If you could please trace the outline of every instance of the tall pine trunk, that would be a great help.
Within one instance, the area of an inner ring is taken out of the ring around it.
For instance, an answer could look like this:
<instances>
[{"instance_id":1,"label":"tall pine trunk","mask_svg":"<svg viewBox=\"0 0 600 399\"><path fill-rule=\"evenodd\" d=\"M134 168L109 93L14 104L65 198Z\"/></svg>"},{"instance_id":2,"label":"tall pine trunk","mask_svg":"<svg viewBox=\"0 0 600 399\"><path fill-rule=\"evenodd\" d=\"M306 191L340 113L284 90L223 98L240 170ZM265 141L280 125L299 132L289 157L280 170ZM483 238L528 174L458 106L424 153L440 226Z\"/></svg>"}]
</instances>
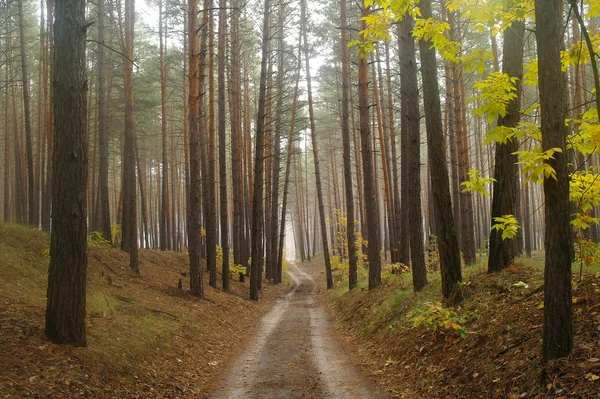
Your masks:
<instances>
[{"instance_id":1,"label":"tall pine trunk","mask_svg":"<svg viewBox=\"0 0 600 399\"><path fill-rule=\"evenodd\" d=\"M556 178L545 178L543 184L545 196L545 242L544 297L544 312L543 357L544 363L553 359L566 356L570 353L573 345L572 318L571 266L573 259L573 241L570 223L571 205L569 201L569 179L567 167L566 141L567 129L565 124L566 114L566 89L561 68L561 49L563 18L563 0L535 0L536 36L538 58L542 145L544 151L554 148L559 148L563 151L554 153L554 158L547 161L556 173Z\"/></svg>"},{"instance_id":2,"label":"tall pine trunk","mask_svg":"<svg viewBox=\"0 0 600 399\"><path fill-rule=\"evenodd\" d=\"M263 259L263 224L264 220L263 203L263 172L264 161L263 156L265 108L265 100L267 87L267 72L268 52L270 36L269 34L270 0L264 0L263 25L261 64L259 87L259 93L257 117L256 121L254 175L252 203L251 256L250 299L257 301L261 275L261 267Z\"/></svg>"},{"instance_id":3,"label":"tall pine trunk","mask_svg":"<svg viewBox=\"0 0 600 399\"><path fill-rule=\"evenodd\" d=\"M368 62L366 54L360 54L358 66L358 101L360 121L360 131L362 154L362 162L365 206L368 213L365 218L366 223L368 244L367 255L369 270L369 280L368 285L370 290L375 288L381 284L380 224L379 205L377 199L377 192L375 186L375 176L373 150L371 139L369 107L369 95L368 85L369 81ZM361 10L361 18L367 17L370 13L370 7L363 7ZM365 21L361 19L361 29L366 29ZM361 33L360 40L366 40Z\"/></svg>"},{"instance_id":4,"label":"tall pine trunk","mask_svg":"<svg viewBox=\"0 0 600 399\"><path fill-rule=\"evenodd\" d=\"M402 161L407 163L408 181L404 183L408 185L409 215L409 230L410 250L414 291L420 291L427 283L427 274L424 253L422 212L421 205L420 123L417 70L414 39L411 33L413 29L414 21L412 17L407 14L400 23L400 69L401 91L402 125L402 134L406 136L406 152L408 159Z\"/></svg>"},{"instance_id":5,"label":"tall pine trunk","mask_svg":"<svg viewBox=\"0 0 600 399\"><path fill-rule=\"evenodd\" d=\"M199 82L200 78L199 61L199 42L197 33L198 27L198 7L197 0L188 0L188 13L187 17L188 23L187 31L189 52L189 115L188 119L189 129L189 153L190 167L188 209L187 215L188 235L188 249L190 261L190 291L193 296L204 298L201 244L201 190L200 181L201 177L200 170L200 145L199 122L200 117L199 94Z\"/></svg>"},{"instance_id":6,"label":"tall pine trunk","mask_svg":"<svg viewBox=\"0 0 600 399\"><path fill-rule=\"evenodd\" d=\"M437 75L437 63L435 51L430 40L420 39L419 44L421 59L421 71L423 82L423 96L425 113L430 174L433 191L432 199L440 254L440 263L442 278L442 293L447 302L451 304L460 300L459 285L462 279L460 253L453 216L447 165L444 148L444 140L440 101L440 96ZM424 19L432 18L431 0L423 0L418 6Z\"/></svg>"},{"instance_id":7,"label":"tall pine trunk","mask_svg":"<svg viewBox=\"0 0 600 399\"><path fill-rule=\"evenodd\" d=\"M30 91L28 70L27 66L25 30L23 7L23 0L18 0L19 27L20 39L20 54L21 62L23 102L24 108L25 132L26 161L27 167L27 193L28 213L27 222L31 225L37 227L39 224L39 218L38 203L36 195L36 191L34 173L33 150L31 121L30 101Z\"/></svg>"},{"instance_id":8,"label":"tall pine trunk","mask_svg":"<svg viewBox=\"0 0 600 399\"><path fill-rule=\"evenodd\" d=\"M219 174L220 196L220 222L222 257L222 286L225 291L229 291L229 231L227 185L226 135L226 120L225 65L226 51L227 29L227 0L219 0L219 21L218 44L218 124L219 150Z\"/></svg>"},{"instance_id":9,"label":"tall pine trunk","mask_svg":"<svg viewBox=\"0 0 600 399\"><path fill-rule=\"evenodd\" d=\"M53 342L78 346L86 346L86 279L87 257L87 227L86 210L87 166L86 101L87 83L85 53L86 39L85 0L57 0L55 25L56 33L54 68L55 72L53 77L55 98L54 111L55 130L62 134L55 136L54 143L52 201L54 205L52 212L52 227L50 249L50 262L48 274L47 303L44 334Z\"/></svg>"},{"instance_id":10,"label":"tall pine trunk","mask_svg":"<svg viewBox=\"0 0 600 399\"><path fill-rule=\"evenodd\" d=\"M514 153L518 151L519 143L518 139L514 138L505 144L496 143L495 158L493 193L491 216L493 222L494 218L506 215L517 215L517 202L518 168L516 163L519 159ZM498 126L516 127L520 121L521 92L523 71L523 37L525 29L525 21L516 21L505 31L504 38L503 60L502 64L503 73L518 79L515 93L516 97L509 102L506 115L498 119ZM489 240L488 272L497 272L509 266L517 255L517 247L515 239L502 239L500 232L495 229L491 229Z\"/></svg>"},{"instance_id":11,"label":"tall pine trunk","mask_svg":"<svg viewBox=\"0 0 600 399\"><path fill-rule=\"evenodd\" d=\"M98 0L98 44L97 48L98 60L98 123L99 157L99 174L98 178L99 192L100 224L103 235L105 239L112 243L112 235L110 215L109 184L109 141L110 137L108 113L107 88L107 68L111 68L106 62L105 35L105 0Z\"/></svg>"},{"instance_id":12,"label":"tall pine trunk","mask_svg":"<svg viewBox=\"0 0 600 399\"><path fill-rule=\"evenodd\" d=\"M350 125L350 107L351 85L350 60L348 47L349 37L348 31L349 27L347 15L347 0L340 0L341 37L342 67L342 82L341 121L343 148L343 161L346 207L346 237L348 249L349 269L349 288L350 290L356 287L358 283L358 257L355 242L355 219L351 156Z\"/></svg>"},{"instance_id":13,"label":"tall pine trunk","mask_svg":"<svg viewBox=\"0 0 600 399\"><path fill-rule=\"evenodd\" d=\"M326 221L320 170L316 129L313 103L311 82L310 67L307 36L306 0L301 0L301 20L305 22L302 23L302 32L304 43L304 50L306 71L309 117L315 174L315 179L316 185L318 206L320 219L320 226L326 272L327 288L333 288L333 281L327 236Z\"/></svg>"}]
</instances>

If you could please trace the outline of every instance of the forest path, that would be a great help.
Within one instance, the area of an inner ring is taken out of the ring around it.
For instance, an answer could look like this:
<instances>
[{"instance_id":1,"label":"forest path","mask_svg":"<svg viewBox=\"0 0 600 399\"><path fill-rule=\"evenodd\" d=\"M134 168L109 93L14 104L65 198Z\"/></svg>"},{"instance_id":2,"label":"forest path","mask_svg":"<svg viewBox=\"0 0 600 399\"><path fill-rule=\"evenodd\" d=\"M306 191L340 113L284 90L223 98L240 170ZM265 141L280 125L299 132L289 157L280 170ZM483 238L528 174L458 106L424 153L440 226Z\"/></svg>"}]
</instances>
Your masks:
<instances>
[{"instance_id":1,"label":"forest path","mask_svg":"<svg viewBox=\"0 0 600 399\"><path fill-rule=\"evenodd\" d=\"M387 397L373 389L370 383L360 376L338 342L332 338L325 310L316 299L317 285L312 275L298 265L291 263L288 273L294 281L294 289L277 303L271 311L263 319L259 328L255 331L246 348L234 361L228 375L222 380L219 391L208 397L214 399L273 399L277 398L330 399L379 399Z\"/></svg>"}]
</instances>

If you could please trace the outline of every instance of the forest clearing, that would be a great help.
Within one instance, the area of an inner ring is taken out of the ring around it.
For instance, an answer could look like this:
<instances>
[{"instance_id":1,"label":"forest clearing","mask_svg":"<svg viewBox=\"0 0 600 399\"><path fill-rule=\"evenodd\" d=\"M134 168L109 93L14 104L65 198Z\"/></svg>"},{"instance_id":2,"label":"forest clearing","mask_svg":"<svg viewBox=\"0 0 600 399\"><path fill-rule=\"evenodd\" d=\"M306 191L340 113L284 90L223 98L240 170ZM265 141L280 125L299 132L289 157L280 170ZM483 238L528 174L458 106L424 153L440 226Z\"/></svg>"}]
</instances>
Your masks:
<instances>
[{"instance_id":1,"label":"forest clearing","mask_svg":"<svg viewBox=\"0 0 600 399\"><path fill-rule=\"evenodd\" d=\"M299 0L0 0L0 397L341 398L600 398L600 71L600 0L363 0L358 2Z\"/></svg>"}]
</instances>

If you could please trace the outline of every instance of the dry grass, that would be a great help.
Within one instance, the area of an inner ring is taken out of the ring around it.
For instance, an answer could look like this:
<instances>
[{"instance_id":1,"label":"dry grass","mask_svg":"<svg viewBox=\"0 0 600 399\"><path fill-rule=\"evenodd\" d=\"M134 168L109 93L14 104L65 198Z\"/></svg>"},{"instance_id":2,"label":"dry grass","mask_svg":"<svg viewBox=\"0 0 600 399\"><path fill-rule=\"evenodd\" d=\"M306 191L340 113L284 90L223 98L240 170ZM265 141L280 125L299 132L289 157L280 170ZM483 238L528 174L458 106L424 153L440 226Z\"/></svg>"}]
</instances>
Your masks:
<instances>
[{"instance_id":1,"label":"dry grass","mask_svg":"<svg viewBox=\"0 0 600 399\"><path fill-rule=\"evenodd\" d=\"M48 259L43 253L48 244L48 235L27 227L0 224L0 346L2 353L0 372L0 398L74 398L79 397L102 398L178 398L204 397L212 378L226 370L229 358L239 350L264 312L268 310L273 300L287 289L285 284L276 287L266 283L262 301L257 303L247 300L248 284L233 282L231 294L212 289L205 278L206 301L188 295L188 278L182 275L188 271L188 255L172 252L140 251L140 277L130 275L128 268L128 255L118 250L106 247L90 247L89 252L87 308L88 348L73 348L51 344L43 336L43 326ZM183 290L177 290L179 279L183 281Z\"/></svg>"}]
</instances>

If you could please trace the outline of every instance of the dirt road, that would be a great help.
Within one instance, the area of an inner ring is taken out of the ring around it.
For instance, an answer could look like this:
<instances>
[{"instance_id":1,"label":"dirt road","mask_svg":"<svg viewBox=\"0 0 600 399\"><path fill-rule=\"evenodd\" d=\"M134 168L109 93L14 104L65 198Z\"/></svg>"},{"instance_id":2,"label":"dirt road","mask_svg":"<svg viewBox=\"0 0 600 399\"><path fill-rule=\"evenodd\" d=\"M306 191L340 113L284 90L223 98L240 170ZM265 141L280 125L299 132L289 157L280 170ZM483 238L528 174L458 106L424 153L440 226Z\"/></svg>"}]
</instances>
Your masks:
<instances>
[{"instance_id":1,"label":"dirt road","mask_svg":"<svg viewBox=\"0 0 600 399\"><path fill-rule=\"evenodd\" d=\"M265 316L260 327L249 342L247 347L234 362L228 374L220 384L220 389L208 398L215 399L293 399L297 398L310 399L381 399L388 396L375 391L371 384L359 375L339 345L331 336L325 310L320 307L314 297L317 287L314 278L299 266L292 264L288 272L295 284L294 289L275 305L272 311Z\"/></svg>"}]
</instances>

